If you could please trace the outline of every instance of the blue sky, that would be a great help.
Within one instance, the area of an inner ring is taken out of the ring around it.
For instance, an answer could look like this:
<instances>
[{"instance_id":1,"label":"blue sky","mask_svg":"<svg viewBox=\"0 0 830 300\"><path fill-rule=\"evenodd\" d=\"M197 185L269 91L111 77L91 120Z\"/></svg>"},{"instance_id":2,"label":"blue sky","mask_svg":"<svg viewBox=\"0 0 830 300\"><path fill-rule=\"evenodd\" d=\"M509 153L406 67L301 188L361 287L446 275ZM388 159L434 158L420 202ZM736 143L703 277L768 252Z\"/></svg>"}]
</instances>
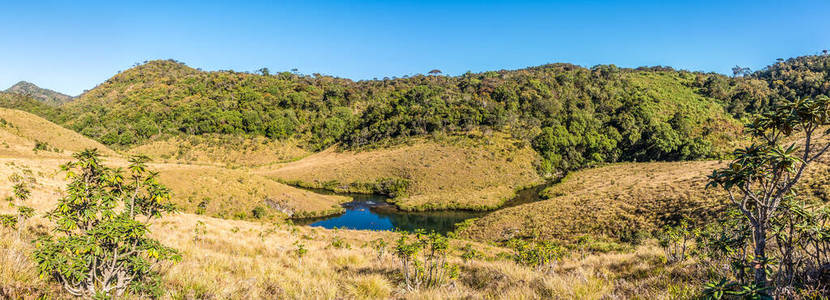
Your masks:
<instances>
[{"instance_id":1,"label":"blue sky","mask_svg":"<svg viewBox=\"0 0 830 300\"><path fill-rule=\"evenodd\" d=\"M568 62L586 66L612 63L619 66L666 65L684 69L728 73L734 65L762 68L777 59L816 53L830 47L830 1L520 1L194 1L190 2L146 1L127 3L119 1L2 1L0 8L0 90L23 79L70 95L77 95L136 63L147 60L172 58L206 70L229 69L249 72L266 66L274 72L298 68L303 74L319 73L355 79L369 79L423 73L435 68L452 75L473 71L520 68L554 62Z\"/></svg>"}]
</instances>

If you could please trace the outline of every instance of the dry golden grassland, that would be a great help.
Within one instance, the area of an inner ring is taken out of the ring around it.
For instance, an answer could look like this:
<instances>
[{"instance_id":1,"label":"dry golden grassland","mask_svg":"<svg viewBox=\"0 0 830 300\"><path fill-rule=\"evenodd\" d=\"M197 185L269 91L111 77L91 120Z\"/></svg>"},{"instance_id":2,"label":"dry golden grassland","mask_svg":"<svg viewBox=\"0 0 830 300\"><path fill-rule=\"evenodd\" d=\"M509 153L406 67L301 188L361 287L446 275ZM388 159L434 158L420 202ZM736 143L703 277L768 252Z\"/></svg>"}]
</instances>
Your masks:
<instances>
[{"instance_id":1,"label":"dry golden grassland","mask_svg":"<svg viewBox=\"0 0 830 300\"><path fill-rule=\"evenodd\" d=\"M196 212L217 217L245 219L253 217L252 212L255 207L260 206L266 210L266 217L270 219L281 219L292 216L301 217L321 216L342 212L342 207L338 204L351 200L348 197L318 194L282 184L261 176L253 175L243 171L227 169L219 167L167 164L149 164L152 169L159 171L159 180L172 190L174 203L182 210L188 212ZM68 156L61 158L0 158L0 197L10 196L11 183L8 176L16 174L38 178L34 188L37 193L49 192L49 199L55 199L61 196L59 192L66 183L64 174L59 173L59 166L71 160ZM126 167L128 162L119 158L105 159L105 165Z\"/></svg>"},{"instance_id":2,"label":"dry golden grassland","mask_svg":"<svg viewBox=\"0 0 830 300\"><path fill-rule=\"evenodd\" d=\"M248 166L257 166L296 160L308 155L308 151L299 147L295 140L274 141L263 137L247 137L223 135L206 135L204 136L172 137L165 139L157 140L129 149L127 153L148 155L158 162L170 162L204 164L213 164L231 167Z\"/></svg>"},{"instance_id":3,"label":"dry golden grassland","mask_svg":"<svg viewBox=\"0 0 830 300\"><path fill-rule=\"evenodd\" d=\"M460 233L464 236L475 239L496 241L517 237L537 237L570 241L584 234L630 240L638 232L648 233L667 223L677 222L684 217L699 221L706 221L730 205L727 194L720 188L707 189L708 177L712 171L727 165L727 161L691 161L683 162L619 163L573 172L561 181L542 192L547 200L526 204L497 211L473 221ZM797 186L801 198L808 201L830 202L830 154L826 154L808 168L803 179ZM814 146L821 147L830 141L830 136L822 136L813 141ZM792 137L787 143L804 143L803 134ZM742 141L739 146L747 146L749 141Z\"/></svg>"},{"instance_id":4,"label":"dry golden grassland","mask_svg":"<svg viewBox=\"0 0 830 300\"><path fill-rule=\"evenodd\" d=\"M361 151L339 151L332 149L313 154L298 161L258 168L254 172L284 181L309 187L355 192L368 192L360 188L362 184L378 182L388 178L405 179L409 184L406 194L394 200L396 205L405 210L466 209L487 210L499 207L507 200L513 197L518 189L542 183L533 165L537 155L533 149L501 134L496 134L485 138L481 136L448 137L438 141L414 139L407 143L387 148Z\"/></svg>"},{"instance_id":5,"label":"dry golden grassland","mask_svg":"<svg viewBox=\"0 0 830 300\"><path fill-rule=\"evenodd\" d=\"M351 201L350 197L318 194L286 185L267 178L244 171L210 166L203 166L168 164L155 164L151 166L159 171L160 181L174 191L174 199L178 207L188 212L199 212L212 216L244 219L252 217L252 210L257 206L266 208L272 216L278 212L282 215L297 217L308 217L328 215L344 211L340 203Z\"/></svg>"},{"instance_id":6,"label":"dry golden grassland","mask_svg":"<svg viewBox=\"0 0 830 300\"><path fill-rule=\"evenodd\" d=\"M196 212L228 218L247 218L252 216L252 210L258 206L265 208L269 218L283 218L287 216L306 217L328 215L341 212L340 203L347 201L347 197L317 194L276 182L270 179L243 171L216 166L203 166L183 164L153 163L150 167L159 171L160 181L172 189L174 202L187 212ZM60 190L65 183L62 174L57 174L60 165L71 160L71 153L88 148L97 148L105 157L105 164L116 167L126 167L129 162L105 146L70 130L63 128L32 114L16 110L0 109L0 118L6 122L0 123L0 196L5 197L11 185L8 181L10 174L26 172L35 177L47 178L55 181L49 191ZM46 142L49 149L34 151L36 141ZM267 144L263 147L276 151L276 144ZM248 148L257 142L243 143ZM286 144L285 151L293 146ZM258 155L263 153L255 152L249 155ZM50 197L60 197L53 193ZM132 153L140 153L133 149ZM292 152L297 155L302 153Z\"/></svg>"},{"instance_id":7,"label":"dry golden grassland","mask_svg":"<svg viewBox=\"0 0 830 300\"><path fill-rule=\"evenodd\" d=\"M376 251L366 244L380 237L393 245L398 234L390 232L331 230L302 226L280 225L220 219L190 214L177 214L157 221L151 226L152 236L181 251L182 259L179 263L161 265L162 281L166 291L163 299L494 299L667 299L690 298L696 291L701 271L691 262L667 266L660 250L653 245L645 245L626 253L586 254L575 253L554 267L552 271L543 271L514 263L507 255L511 250L463 240L452 240L449 262L460 265L460 276L442 287L408 290L404 287L399 270L401 263L390 251L378 260ZM70 298L55 284L39 277L35 266L27 254L32 252L32 244L17 238L16 233L0 228L0 293L7 297L33 299L45 293L55 299ZM482 257L466 263L459 258L459 247L470 243L482 253ZM30 231L44 230L45 220L38 218L30 222ZM308 252L300 261L296 253L297 243L303 244ZM205 233L197 235L194 230L200 221L204 223ZM336 238L348 245L333 246ZM31 238L32 233L25 233L23 239ZM128 295L127 299L139 297Z\"/></svg>"},{"instance_id":8,"label":"dry golden grassland","mask_svg":"<svg viewBox=\"0 0 830 300\"><path fill-rule=\"evenodd\" d=\"M59 126L33 114L17 110L0 108L0 155L22 155L36 157L55 157L56 151L78 151L88 148L98 148L101 153L106 156L113 156L117 154L105 146L68 129ZM46 143L49 149L35 152L34 149L37 141Z\"/></svg>"},{"instance_id":9,"label":"dry golden grassland","mask_svg":"<svg viewBox=\"0 0 830 300\"><path fill-rule=\"evenodd\" d=\"M700 284L693 278L703 278L692 264L665 265L661 252L652 243L619 253L592 254L575 253L554 268L552 272L544 272L514 263L509 257L511 250L467 240L452 240L451 262L461 265L460 278L443 287L410 291L404 288L398 269L401 263L390 253L378 260L375 252L367 243L380 237L392 245L397 233L322 229L273 223L230 220L206 216L222 212L222 204L234 207L248 205L239 195L250 195L252 203L276 190L279 195L282 188L292 204L302 208L325 207L341 200L308 193L241 171L216 167L169 164L152 164L151 168L159 170L162 181L173 189L177 202L191 210L200 197L222 195L209 203L204 215L181 213L158 220L151 228L155 238L182 251L183 261L162 267L163 283L167 290L164 299L259 299L263 298L294 299L332 299L337 298L370 299L398 298L411 299L536 299L540 298L577 299L639 298L648 299L689 298ZM39 277L30 257L32 232L46 230L47 221L41 217L63 193L66 182L56 166L71 159L67 150L56 157L0 157L0 198L11 194L9 176L14 173L30 177L33 195L28 205L36 209L39 216L30 221L22 240L9 230L0 230L0 291L4 297L34 298L42 294L57 298L68 298L57 285ZM468 263L461 262L459 248L469 242L483 253L483 257ZM296 243L302 243L309 251L300 263L296 253ZM124 166L127 162L122 158L106 158L106 165ZM332 246L336 236L351 246L343 248ZM199 221L205 224L206 234L196 234L195 229ZM12 208L2 205L0 211L7 214ZM587 188L593 186L586 184L570 188ZM445 148L432 145L439 153Z\"/></svg>"},{"instance_id":10,"label":"dry golden grassland","mask_svg":"<svg viewBox=\"0 0 830 300\"><path fill-rule=\"evenodd\" d=\"M410 291L404 288L399 271L400 263L391 253L378 260L376 253L367 243L380 237L392 245L397 233L363 231L335 230L215 218L206 215L221 215L222 209L244 207L266 195L278 194L298 208L312 210L335 204L342 198L316 195L237 170L230 170L218 167L169 164L151 164L151 168L160 170L161 181L173 188L176 202L190 210L205 195L217 197L208 204L204 215L179 213L155 222L151 228L155 238L182 251L183 260L176 264L163 266L163 283L167 291L163 299L259 299L263 298L292 299L332 299L337 298L370 299L398 298L411 299L533 299L537 298L586 299L619 298L676 298L693 292L686 281L678 281L673 278L695 278L682 266L664 264L658 249L650 244L625 253L573 255L557 266L553 272L544 272L514 263L509 257L511 250L467 240L453 240L450 261L461 266L460 277L446 286ZM64 192L66 181L56 166L71 159L68 151L54 153L54 157L28 156L0 156L0 199L11 194L10 174L21 174L30 179L32 199L26 204L36 209L38 216L29 221L22 240L9 230L0 230L0 294L10 298L34 298L44 294L56 299L69 298L57 285L39 277L30 257L33 233L46 230L48 222L42 216ZM459 247L472 243L484 256L469 263L461 262ZM309 251L300 264L294 243L302 243ZM124 158L105 158L105 165L126 166ZM204 222L206 234L196 236L195 229L199 221ZM333 247L335 236L349 244L347 248ZM430 145L438 154L450 146ZM0 213L11 213L12 207L0 205ZM247 194L253 200L243 200Z\"/></svg>"},{"instance_id":11,"label":"dry golden grassland","mask_svg":"<svg viewBox=\"0 0 830 300\"><path fill-rule=\"evenodd\" d=\"M539 236L545 239L571 240L579 235L590 234L626 239L629 235L656 229L656 225L669 220L678 220L684 216L703 218L722 209L726 199L719 189L705 189L708 173L726 163L714 161L693 161L688 162L620 163L574 172L565 177L561 182L545 190L543 194L550 199L496 211L477 220L462 232L464 236L484 240L500 240L514 237Z\"/></svg>"}]
</instances>

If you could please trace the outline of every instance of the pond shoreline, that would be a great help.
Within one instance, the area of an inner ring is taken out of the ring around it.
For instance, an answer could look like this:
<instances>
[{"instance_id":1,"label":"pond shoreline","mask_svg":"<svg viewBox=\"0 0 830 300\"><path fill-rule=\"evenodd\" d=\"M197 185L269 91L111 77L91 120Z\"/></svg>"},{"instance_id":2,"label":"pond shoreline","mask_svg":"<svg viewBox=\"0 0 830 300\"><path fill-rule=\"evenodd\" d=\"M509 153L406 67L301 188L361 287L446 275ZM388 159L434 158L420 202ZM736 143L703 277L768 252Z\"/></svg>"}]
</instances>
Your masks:
<instances>
[{"instance_id":1,"label":"pond shoreline","mask_svg":"<svg viewBox=\"0 0 830 300\"><path fill-rule=\"evenodd\" d=\"M456 224L474 218L478 218L497 210L517 206L528 203L545 200L540 194L546 188L559 181L556 180L518 190L513 197L509 199L496 209L488 210L453 209L445 210L409 211L400 209L386 195L355 193L340 193L326 189L304 187L299 185L294 186L314 193L352 197L353 200L340 205L345 209L342 213L324 216L290 219L296 224L316 227L333 228L345 228L359 230L398 230L413 231L419 229L438 232L445 234L455 230Z\"/></svg>"},{"instance_id":2,"label":"pond shoreline","mask_svg":"<svg viewBox=\"0 0 830 300\"><path fill-rule=\"evenodd\" d=\"M399 210L405 212L430 212L453 211L477 213L483 213L490 212L527 203L544 200L540 194L544 189L560 182L565 177L564 174L553 179L546 180L539 184L518 187L512 196L494 208L488 209L454 208L441 209L407 210L402 208L395 203L394 198L387 195L370 192L354 191L346 189L330 189L307 183L300 181L287 181L279 179L274 180L289 186L324 195L353 196L373 196L386 198L385 202L390 205L394 206ZM331 215L322 216L290 218L296 220L311 218L327 217ZM349 202L345 202L340 204L342 205Z\"/></svg>"}]
</instances>

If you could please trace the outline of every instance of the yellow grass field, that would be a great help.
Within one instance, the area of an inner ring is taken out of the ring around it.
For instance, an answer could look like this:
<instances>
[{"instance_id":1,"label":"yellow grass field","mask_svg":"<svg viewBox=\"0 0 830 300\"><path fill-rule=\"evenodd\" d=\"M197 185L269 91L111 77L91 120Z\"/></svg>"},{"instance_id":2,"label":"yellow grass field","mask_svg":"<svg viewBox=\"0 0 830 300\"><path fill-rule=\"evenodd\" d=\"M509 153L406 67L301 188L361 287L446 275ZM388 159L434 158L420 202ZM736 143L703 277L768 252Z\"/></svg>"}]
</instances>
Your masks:
<instances>
[{"instance_id":1,"label":"yellow grass field","mask_svg":"<svg viewBox=\"0 0 830 300\"><path fill-rule=\"evenodd\" d=\"M159 171L160 181L172 189L174 202L185 211L196 212L200 203L205 203L201 213L229 218L248 218L255 207L260 206L269 210L271 217L284 218L288 216L303 217L320 216L341 212L340 203L348 201L347 197L317 194L276 182L270 179L243 171L216 166L167 163L151 163L151 167ZM9 196L11 184L7 178L14 173L47 180L50 198L60 197L56 193L65 183L63 175L58 173L60 165L71 160L71 153L88 148L97 148L105 157L105 164L114 167L125 167L129 164L124 157L103 145L70 130L63 128L32 114L16 110L0 109L0 117L5 121L5 125L0 125L0 174L0 197ZM47 142L49 149L34 151L36 141ZM45 189L38 189L40 194Z\"/></svg>"},{"instance_id":2,"label":"yellow grass field","mask_svg":"<svg viewBox=\"0 0 830 300\"><path fill-rule=\"evenodd\" d=\"M308 156L298 161L253 169L255 173L304 186L354 192L368 192L354 187L362 183L374 183L387 178L404 179L410 183L406 195L394 199L396 205L405 210L471 209L486 210L497 208L514 196L518 189L542 183L533 165L537 155L529 146L520 144L499 134L484 139L480 136L462 137L448 137L439 142L416 139L408 143L383 149L359 151L339 151L331 149Z\"/></svg>"},{"instance_id":3,"label":"yellow grass field","mask_svg":"<svg viewBox=\"0 0 830 300\"><path fill-rule=\"evenodd\" d=\"M271 223L230 220L184 213L179 213L155 221L151 227L153 237L181 251L183 261L173 264L165 263L160 267L165 293L163 299L457 299L465 298L480 299L607 299L621 298L666 299L689 298L695 291L690 284L700 271L688 264L666 265L659 249L652 245L646 245L621 253L590 254L574 254L555 266L552 271L543 271L515 263L509 257L511 250L467 240L451 240L450 262L460 266L459 277L440 287L409 290L403 286L399 270L401 263L391 252L398 233L366 231L335 230ZM54 299L72 298L56 284L39 277L35 266L28 255L34 246L25 240L33 237L33 232L46 230L48 221L39 216L28 222L28 228L20 239L12 230L0 229L0 295L11 298L34 299L44 294ZM30 203L40 215L55 204L52 197L61 181L47 176L35 178L38 183ZM469 243L481 252L481 257L465 263L460 258L460 247ZM391 245L382 258L367 243L381 238ZM303 244L308 251L302 261L296 256L297 243ZM205 234L197 234L195 229L199 221L204 223ZM342 240L345 245L335 246L334 240ZM9 212L11 208L3 206L0 212ZM128 294L127 299L140 298Z\"/></svg>"},{"instance_id":4,"label":"yellow grass field","mask_svg":"<svg viewBox=\"0 0 830 300\"><path fill-rule=\"evenodd\" d=\"M727 165L728 161L690 161L684 162L619 163L573 172L554 185L542 192L546 200L496 211L472 222L461 232L462 236L479 240L505 240L514 237L537 237L569 241L586 234L623 239L631 238L636 232L649 233L662 224L677 222L684 217L693 217L698 220L705 220L730 205L726 192L719 188L707 189L708 177L712 171ZM807 170L803 179L797 186L802 199L819 203L830 202L830 154L825 154ZM830 136L822 136L813 141L814 145L820 147L830 142ZM795 135L788 143L804 143L803 135ZM746 146L748 142L744 141L740 145Z\"/></svg>"},{"instance_id":5,"label":"yellow grass field","mask_svg":"<svg viewBox=\"0 0 830 300\"><path fill-rule=\"evenodd\" d=\"M148 155L158 162L171 162L201 164L213 164L231 167L250 166L257 166L296 160L310 154L309 152L299 147L296 142L291 140L279 141L274 141L261 137L245 137L221 135L206 135L204 136L172 137L161 140L155 140L146 144L137 146L129 149L127 153Z\"/></svg>"},{"instance_id":6,"label":"yellow grass field","mask_svg":"<svg viewBox=\"0 0 830 300\"><path fill-rule=\"evenodd\" d=\"M185 211L192 212L199 210L199 204L204 202L204 214L226 218L246 218L251 217L251 211L256 207L271 208L270 212L297 217L307 217L322 216L342 212L343 208L338 204L352 200L349 197L319 194L292 187L261 176L255 175L245 171L228 169L219 167L170 164L157 164L151 166L159 171L160 181L172 189L176 204Z\"/></svg>"},{"instance_id":7,"label":"yellow grass field","mask_svg":"<svg viewBox=\"0 0 830 300\"><path fill-rule=\"evenodd\" d=\"M209 198L202 214L178 213L155 222L151 227L152 235L166 245L180 249L183 258L182 262L162 266L162 282L166 290L163 299L386 299L391 298L414 299L506 299L571 298L588 299L645 297L666 299L690 295L694 291L672 278L693 272L678 265L664 265L657 247L649 245L619 253L575 255L558 264L551 273L514 263L510 257L512 250L468 240L452 239L450 262L460 266L460 276L442 287L408 290L402 284L399 260L389 253L379 259L368 243L379 238L386 240L391 252L397 233L322 229L284 224L276 218L256 222L231 219L268 199L278 202L281 208L309 214L327 212L346 198L321 195L290 187L242 169L228 169L217 166L164 163L151 163L150 168L160 171L160 180L173 190L175 202L186 211L196 211L200 202ZM0 296L11 298L35 299L42 294L55 299L71 298L55 284L39 277L30 256L33 245L27 241L36 233L47 229L48 222L43 216L64 193L66 181L58 166L72 159L69 150L33 153L24 142L29 140L11 134L6 142L22 151L0 153L0 198L11 194L10 175L19 174L28 178L33 194L27 205L36 209L37 216L28 222L22 238L7 229L0 229ZM522 164L529 173L517 173L536 181L530 157L511 157L508 150L488 145L478 148L433 144L402 146L365 163L383 161L397 162L405 157L421 165L408 172L437 171L455 175L448 182L461 182L462 175L472 182L454 193L474 190L483 196L480 185L495 183L499 175L513 175L508 170L483 172L485 163L492 167L494 161L502 161L497 168L507 168L511 163ZM471 243L483 256L465 264L460 258L460 247ZM123 157L105 157L105 165L125 167L127 163ZM301 263L296 254L296 243L302 243L309 251ZM199 221L204 222L206 233L198 236L194 230ZM345 241L348 247L333 247L335 238ZM371 158L379 152L351 153ZM504 189L509 195L521 182L517 179L514 186ZM13 208L1 205L0 213L9 213ZM493 178L474 178L474 171ZM439 160L426 160L431 154L438 154ZM439 181L433 180L425 187L434 187ZM322 154L338 156L347 154L327 152ZM420 150L407 154L408 149ZM469 162L471 169L463 168Z\"/></svg>"},{"instance_id":8,"label":"yellow grass field","mask_svg":"<svg viewBox=\"0 0 830 300\"><path fill-rule=\"evenodd\" d=\"M705 216L722 209L726 199L719 189L705 189L708 174L714 169L725 164L714 161L693 161L686 162L621 163L573 172L559 183L542 192L549 199L496 211L477 220L462 232L463 236L484 240L501 240L516 237L538 236L549 239L571 240L579 235L590 234L626 239L628 234L656 229L655 225L666 221L677 220L683 216Z\"/></svg>"},{"instance_id":9,"label":"yellow grass field","mask_svg":"<svg viewBox=\"0 0 830 300\"><path fill-rule=\"evenodd\" d=\"M47 156L55 156L53 149L76 152L88 148L98 148L101 154L108 156L113 156L117 154L103 145L71 130L61 127L42 118L27 112L12 109L0 108L0 155L21 155L42 157ZM46 143L50 150L33 151L37 141Z\"/></svg>"}]
</instances>

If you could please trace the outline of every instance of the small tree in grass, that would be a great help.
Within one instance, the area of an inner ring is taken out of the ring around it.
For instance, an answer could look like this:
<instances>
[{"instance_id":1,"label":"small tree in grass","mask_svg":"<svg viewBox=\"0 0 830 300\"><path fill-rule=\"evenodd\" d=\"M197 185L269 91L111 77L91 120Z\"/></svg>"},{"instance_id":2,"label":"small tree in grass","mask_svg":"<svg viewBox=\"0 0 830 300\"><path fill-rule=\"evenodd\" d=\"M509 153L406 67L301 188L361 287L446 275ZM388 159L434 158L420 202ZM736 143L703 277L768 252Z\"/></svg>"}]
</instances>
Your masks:
<instances>
[{"instance_id":1,"label":"small tree in grass","mask_svg":"<svg viewBox=\"0 0 830 300\"><path fill-rule=\"evenodd\" d=\"M466 245L461 248L462 253L461 257L465 264L473 260L481 257L481 253L473 247L473 245L469 243L466 244Z\"/></svg>"},{"instance_id":2,"label":"small tree in grass","mask_svg":"<svg viewBox=\"0 0 830 300\"><path fill-rule=\"evenodd\" d=\"M298 265L302 266L302 258L307 254L308 250L305 245L298 241L296 242L295 243L296 247L295 252L298 258Z\"/></svg>"},{"instance_id":3,"label":"small tree in grass","mask_svg":"<svg viewBox=\"0 0 830 300\"><path fill-rule=\"evenodd\" d=\"M207 232L206 228L206 224L203 221L199 220L196 224L194 228L194 243L197 243L203 240Z\"/></svg>"},{"instance_id":4,"label":"small tree in grass","mask_svg":"<svg viewBox=\"0 0 830 300\"><path fill-rule=\"evenodd\" d=\"M89 297L119 297L129 289L138 293L153 287L158 272L154 269L160 261L181 259L177 251L147 237L149 222L175 210L169 202L170 196L169 190L157 181L156 174L147 170L146 163L149 159L144 156L132 157L126 176L122 170L109 168L101 164L97 150L93 149L77 153L73 157L77 160L61 166L70 181L67 187L67 195L59 200L55 209L47 213L47 217L55 223L52 233L37 240L34 256L42 277L49 277L61 283L66 291L74 295Z\"/></svg>"},{"instance_id":5,"label":"small tree in grass","mask_svg":"<svg viewBox=\"0 0 830 300\"><path fill-rule=\"evenodd\" d=\"M421 249L420 245L417 242L413 243L408 243L408 236L402 233L400 237L396 242L395 253L397 257L401 260L402 264L402 272L404 273L404 277L405 283L408 289L413 289L413 281L410 275L410 266L415 260L416 256Z\"/></svg>"},{"instance_id":6,"label":"small tree in grass","mask_svg":"<svg viewBox=\"0 0 830 300\"><path fill-rule=\"evenodd\" d=\"M0 224L5 227L16 228L17 230L18 237L20 237L21 233L25 226L25 221L34 215L34 209L23 204L30 198L31 192L27 186L23 178L15 174L10 177L11 181L14 183L13 188L13 196L9 198L9 205L17 210L17 214L6 214L0 215Z\"/></svg>"},{"instance_id":7,"label":"small tree in grass","mask_svg":"<svg viewBox=\"0 0 830 300\"><path fill-rule=\"evenodd\" d=\"M402 265L402 271L407 289L416 289L422 286L429 287L439 287L445 284L448 280L457 278L459 270L456 266L447 262L447 256L449 249L449 239L441 234L435 233L425 234L422 229L415 232L414 238L410 243L408 234L403 232L397 241L395 247L395 255L400 258Z\"/></svg>"},{"instance_id":8,"label":"small tree in grass","mask_svg":"<svg viewBox=\"0 0 830 300\"><path fill-rule=\"evenodd\" d=\"M754 244L754 260L753 265L755 287L763 291L768 289L767 275L769 258L767 252L768 233L771 229L773 220L784 214L789 213L782 205L795 197L794 186L799 182L808 166L813 163L830 148L830 143L823 145L816 144L821 136L821 127L830 124L830 98L823 96L811 99L801 99L778 104L774 106L767 112L755 118L748 128L754 139L754 145L735 151L736 158L725 168L714 171L710 178L710 186L719 186L727 191L732 202L749 222ZM803 133L803 139L785 146L785 140L797 133Z\"/></svg>"},{"instance_id":9,"label":"small tree in grass","mask_svg":"<svg viewBox=\"0 0 830 300\"><path fill-rule=\"evenodd\" d=\"M386 253L387 249L387 243L383 238L374 239L371 243L372 248L376 251L377 257L377 259L380 263L384 257Z\"/></svg>"},{"instance_id":10,"label":"small tree in grass","mask_svg":"<svg viewBox=\"0 0 830 300\"><path fill-rule=\"evenodd\" d=\"M556 264L562 260L567 253L564 247L549 241L541 241L543 242L533 241L529 242L521 239L516 238L507 242L513 248L514 254L513 258L517 263L535 267L537 271L552 272Z\"/></svg>"},{"instance_id":11,"label":"small tree in grass","mask_svg":"<svg viewBox=\"0 0 830 300\"><path fill-rule=\"evenodd\" d=\"M658 232L657 236L658 244L664 250L667 261L671 263L682 261L687 258L687 250L689 250L690 243L694 238L694 233L691 226L687 220L683 220L676 226L666 226Z\"/></svg>"}]
</instances>

